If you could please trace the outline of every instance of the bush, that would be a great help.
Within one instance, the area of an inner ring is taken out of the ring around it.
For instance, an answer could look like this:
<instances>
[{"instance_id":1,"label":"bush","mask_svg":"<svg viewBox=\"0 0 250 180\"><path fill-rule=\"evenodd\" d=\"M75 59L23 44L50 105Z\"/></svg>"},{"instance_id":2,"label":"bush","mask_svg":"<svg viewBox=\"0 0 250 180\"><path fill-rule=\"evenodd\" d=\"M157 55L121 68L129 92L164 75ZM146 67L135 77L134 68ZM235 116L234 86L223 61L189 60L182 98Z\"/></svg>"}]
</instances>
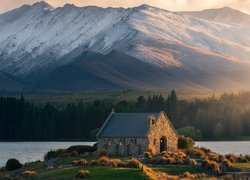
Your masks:
<instances>
[{"instance_id":1,"label":"bush","mask_svg":"<svg viewBox=\"0 0 250 180\"><path fill-rule=\"evenodd\" d=\"M21 168L22 166L22 165L18 160L14 159L9 159L6 164L6 167L5 168L9 171L15 170Z\"/></svg>"},{"instance_id":2,"label":"bush","mask_svg":"<svg viewBox=\"0 0 250 180\"><path fill-rule=\"evenodd\" d=\"M232 162L230 163L235 163L237 161L238 157L234 154L228 154L224 156L226 157L226 158Z\"/></svg>"},{"instance_id":3,"label":"bush","mask_svg":"<svg viewBox=\"0 0 250 180\"><path fill-rule=\"evenodd\" d=\"M79 154L84 154L86 152L94 152L96 150L96 146L90 146L82 145L78 145L76 146L72 146L65 150L69 153L76 152Z\"/></svg>"},{"instance_id":4,"label":"bush","mask_svg":"<svg viewBox=\"0 0 250 180\"><path fill-rule=\"evenodd\" d=\"M77 164L80 166L87 166L88 164L87 160L83 159L81 159L77 161Z\"/></svg>"},{"instance_id":5,"label":"bush","mask_svg":"<svg viewBox=\"0 0 250 180\"><path fill-rule=\"evenodd\" d=\"M202 158L206 156L205 152L202 150L198 148L190 148L188 149L187 150L187 154L188 156Z\"/></svg>"},{"instance_id":6,"label":"bush","mask_svg":"<svg viewBox=\"0 0 250 180\"><path fill-rule=\"evenodd\" d=\"M89 164L91 165L89 166L97 166L98 165L98 161L96 160L91 160Z\"/></svg>"},{"instance_id":7,"label":"bush","mask_svg":"<svg viewBox=\"0 0 250 180\"><path fill-rule=\"evenodd\" d=\"M76 178L86 178L90 176L90 172L87 170L81 170L77 173Z\"/></svg>"},{"instance_id":8,"label":"bush","mask_svg":"<svg viewBox=\"0 0 250 180\"><path fill-rule=\"evenodd\" d=\"M157 152L155 148L151 146L149 146L147 150L149 153L150 151L151 156L154 156Z\"/></svg>"},{"instance_id":9,"label":"bush","mask_svg":"<svg viewBox=\"0 0 250 180\"><path fill-rule=\"evenodd\" d=\"M38 174L34 171L27 170L23 172L22 171L22 175L25 177L33 177L37 175Z\"/></svg>"},{"instance_id":10,"label":"bush","mask_svg":"<svg viewBox=\"0 0 250 180\"><path fill-rule=\"evenodd\" d=\"M194 145L194 141L189 137L180 136L178 139L178 147L179 149L183 149L192 148Z\"/></svg>"},{"instance_id":11,"label":"bush","mask_svg":"<svg viewBox=\"0 0 250 180\"><path fill-rule=\"evenodd\" d=\"M80 155L76 152L78 151L74 151L70 153L70 157L78 157Z\"/></svg>"},{"instance_id":12,"label":"bush","mask_svg":"<svg viewBox=\"0 0 250 180\"><path fill-rule=\"evenodd\" d=\"M185 172L181 177L181 178L194 179L195 179L195 175L194 175L189 172Z\"/></svg>"},{"instance_id":13,"label":"bush","mask_svg":"<svg viewBox=\"0 0 250 180\"><path fill-rule=\"evenodd\" d=\"M44 157L45 160L49 160L57 157L58 155L56 151L55 150L51 150L47 152Z\"/></svg>"},{"instance_id":14,"label":"bush","mask_svg":"<svg viewBox=\"0 0 250 180\"><path fill-rule=\"evenodd\" d=\"M222 162L223 165L227 167L231 167L232 166L231 162L227 159L224 159Z\"/></svg>"},{"instance_id":15,"label":"bush","mask_svg":"<svg viewBox=\"0 0 250 180\"><path fill-rule=\"evenodd\" d=\"M99 158L98 161L100 165L105 165L109 164L110 160L107 156L103 156Z\"/></svg>"},{"instance_id":16,"label":"bush","mask_svg":"<svg viewBox=\"0 0 250 180\"><path fill-rule=\"evenodd\" d=\"M132 159L128 161L127 162L127 167L132 168L141 168L142 165L140 161L136 159Z\"/></svg>"},{"instance_id":17,"label":"bush","mask_svg":"<svg viewBox=\"0 0 250 180\"><path fill-rule=\"evenodd\" d=\"M113 167L117 167L120 166L121 162L121 160L119 159L110 159L110 160L109 164Z\"/></svg>"},{"instance_id":18,"label":"bush","mask_svg":"<svg viewBox=\"0 0 250 180\"><path fill-rule=\"evenodd\" d=\"M147 152L144 152L144 156L147 158L152 158L152 156L150 152L149 151L145 151Z\"/></svg>"},{"instance_id":19,"label":"bush","mask_svg":"<svg viewBox=\"0 0 250 180\"><path fill-rule=\"evenodd\" d=\"M221 171L218 163L214 161L211 161L207 159L205 159L202 163L202 168L204 168L210 170L211 170L219 175L221 174Z\"/></svg>"}]
</instances>

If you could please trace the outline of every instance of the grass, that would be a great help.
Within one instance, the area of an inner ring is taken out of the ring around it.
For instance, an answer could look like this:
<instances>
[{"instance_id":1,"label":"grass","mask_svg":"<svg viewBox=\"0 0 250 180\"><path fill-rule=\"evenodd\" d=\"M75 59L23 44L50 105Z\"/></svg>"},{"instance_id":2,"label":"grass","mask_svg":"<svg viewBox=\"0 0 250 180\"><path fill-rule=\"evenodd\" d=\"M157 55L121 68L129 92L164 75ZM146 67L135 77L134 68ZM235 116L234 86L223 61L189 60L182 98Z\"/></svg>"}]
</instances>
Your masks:
<instances>
[{"instance_id":1,"label":"grass","mask_svg":"<svg viewBox=\"0 0 250 180\"><path fill-rule=\"evenodd\" d=\"M84 102L91 102L95 100L96 99L104 100L116 103L125 99L129 101L135 100L138 96L143 96L147 97L154 94L158 95L162 94L165 98L170 94L171 90L162 90L146 91L140 90L142 91L136 90L125 90L123 91L89 91L70 93L59 93L51 95L33 96L25 95L25 99L39 105L40 104L44 104L48 102L49 102L57 106L62 106L68 103L78 103L80 99ZM221 94L219 92L205 91L191 91L177 90L177 92L179 99L183 99L190 100L197 98L204 99L202 98L212 97L213 93L217 96Z\"/></svg>"},{"instance_id":2,"label":"grass","mask_svg":"<svg viewBox=\"0 0 250 180\"><path fill-rule=\"evenodd\" d=\"M242 169L246 169L250 170L250 163L233 163L232 166L236 168Z\"/></svg>"},{"instance_id":3,"label":"grass","mask_svg":"<svg viewBox=\"0 0 250 180\"><path fill-rule=\"evenodd\" d=\"M59 168L48 170L47 170L45 166L41 166L41 164L39 163L35 163L35 164L28 167L22 168L21 170L33 170L37 172L37 176L32 179L59 179L57 180L75 179L77 173L81 170L89 170L91 176L87 179L99 180L97 179L108 180L115 180L119 178L120 179L132 179L130 180L136 179L140 180L141 179L145 179L145 177L140 170L141 169L133 168L122 168L102 167L73 167ZM14 171L10 173L12 174L16 174L16 172L20 172L20 170ZM1 178L1 174L0 172L0 176Z\"/></svg>"},{"instance_id":4,"label":"grass","mask_svg":"<svg viewBox=\"0 0 250 180\"><path fill-rule=\"evenodd\" d=\"M192 166L160 166L158 167L152 167L153 170L157 172L163 172L173 175L179 175L185 173L183 172L197 173L201 173L205 171L200 167Z\"/></svg>"}]
</instances>

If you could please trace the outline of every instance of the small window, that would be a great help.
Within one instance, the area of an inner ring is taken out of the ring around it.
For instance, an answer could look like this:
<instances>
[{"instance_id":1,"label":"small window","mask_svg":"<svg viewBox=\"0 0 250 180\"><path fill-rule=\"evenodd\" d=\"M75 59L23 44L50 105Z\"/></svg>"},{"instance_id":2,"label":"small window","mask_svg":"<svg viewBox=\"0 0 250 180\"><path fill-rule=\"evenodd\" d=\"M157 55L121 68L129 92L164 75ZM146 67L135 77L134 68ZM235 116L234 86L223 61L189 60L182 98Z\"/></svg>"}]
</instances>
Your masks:
<instances>
[{"instance_id":1,"label":"small window","mask_svg":"<svg viewBox=\"0 0 250 180\"><path fill-rule=\"evenodd\" d=\"M153 118L152 123L152 125L155 125L155 120Z\"/></svg>"},{"instance_id":2,"label":"small window","mask_svg":"<svg viewBox=\"0 0 250 180\"><path fill-rule=\"evenodd\" d=\"M153 144L156 145L157 141L158 140L154 139Z\"/></svg>"},{"instance_id":3,"label":"small window","mask_svg":"<svg viewBox=\"0 0 250 180\"><path fill-rule=\"evenodd\" d=\"M106 143L104 146L105 149L108 149L108 145Z\"/></svg>"}]
</instances>

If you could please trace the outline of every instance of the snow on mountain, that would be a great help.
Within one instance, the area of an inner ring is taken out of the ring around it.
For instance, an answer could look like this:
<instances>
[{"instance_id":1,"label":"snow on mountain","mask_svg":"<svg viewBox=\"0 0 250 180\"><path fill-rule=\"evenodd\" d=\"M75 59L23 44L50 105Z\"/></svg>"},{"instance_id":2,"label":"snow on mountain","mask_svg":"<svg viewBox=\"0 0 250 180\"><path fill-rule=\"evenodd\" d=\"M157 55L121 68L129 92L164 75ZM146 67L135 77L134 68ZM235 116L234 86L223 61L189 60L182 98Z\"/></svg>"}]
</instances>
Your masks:
<instances>
[{"instance_id":1,"label":"snow on mountain","mask_svg":"<svg viewBox=\"0 0 250 180\"><path fill-rule=\"evenodd\" d=\"M208 20L210 21L219 22L223 23L236 25L238 24L246 26L249 26L250 24L250 15L249 15L238 10L233 9L229 7L222 7L224 8L214 9L207 9L202 11L198 11L180 12L180 14L184 14L195 17Z\"/></svg>"},{"instance_id":2,"label":"snow on mountain","mask_svg":"<svg viewBox=\"0 0 250 180\"><path fill-rule=\"evenodd\" d=\"M229 63L240 65L250 62L250 26L243 24L239 24L216 21L207 14L208 18L201 18L194 15L183 13L176 13L146 5L127 9L121 8L101 8L92 6L84 7L78 7L68 4L60 8L55 8L44 2L40 2L30 6L26 5L6 13L0 15L0 70L1 70L17 77L26 77L43 71L72 63L78 55L84 52L92 52L104 54L108 54L114 50L127 54L144 62L171 71L174 69L189 69L193 67L195 62L195 68L199 69L202 64L204 69L209 68L210 73L218 74L217 63L224 64ZM181 73L177 76L184 76ZM174 74L177 72L170 72Z\"/></svg>"}]
</instances>

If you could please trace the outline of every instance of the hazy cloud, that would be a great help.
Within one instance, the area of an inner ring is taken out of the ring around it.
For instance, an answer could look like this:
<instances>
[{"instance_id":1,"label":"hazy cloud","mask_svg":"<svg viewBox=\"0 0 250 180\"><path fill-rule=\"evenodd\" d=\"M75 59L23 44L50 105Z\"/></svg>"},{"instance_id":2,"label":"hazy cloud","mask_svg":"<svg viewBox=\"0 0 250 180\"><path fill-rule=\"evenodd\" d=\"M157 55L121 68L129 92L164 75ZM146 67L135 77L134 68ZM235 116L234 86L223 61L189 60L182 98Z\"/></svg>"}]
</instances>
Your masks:
<instances>
[{"instance_id":1,"label":"hazy cloud","mask_svg":"<svg viewBox=\"0 0 250 180\"><path fill-rule=\"evenodd\" d=\"M222 7L227 6L238 9L247 13L250 14L250 0L44 0L55 7L62 6L67 3L74 4L77 6L82 6L93 5L105 7L110 7L108 6L117 7L127 7L138 6L142 4L147 4L158 7L173 11L178 11L199 10L211 8L218 8ZM9 10L20 6L24 4L31 4L40 0L1 0L0 12L8 11Z\"/></svg>"}]
</instances>

